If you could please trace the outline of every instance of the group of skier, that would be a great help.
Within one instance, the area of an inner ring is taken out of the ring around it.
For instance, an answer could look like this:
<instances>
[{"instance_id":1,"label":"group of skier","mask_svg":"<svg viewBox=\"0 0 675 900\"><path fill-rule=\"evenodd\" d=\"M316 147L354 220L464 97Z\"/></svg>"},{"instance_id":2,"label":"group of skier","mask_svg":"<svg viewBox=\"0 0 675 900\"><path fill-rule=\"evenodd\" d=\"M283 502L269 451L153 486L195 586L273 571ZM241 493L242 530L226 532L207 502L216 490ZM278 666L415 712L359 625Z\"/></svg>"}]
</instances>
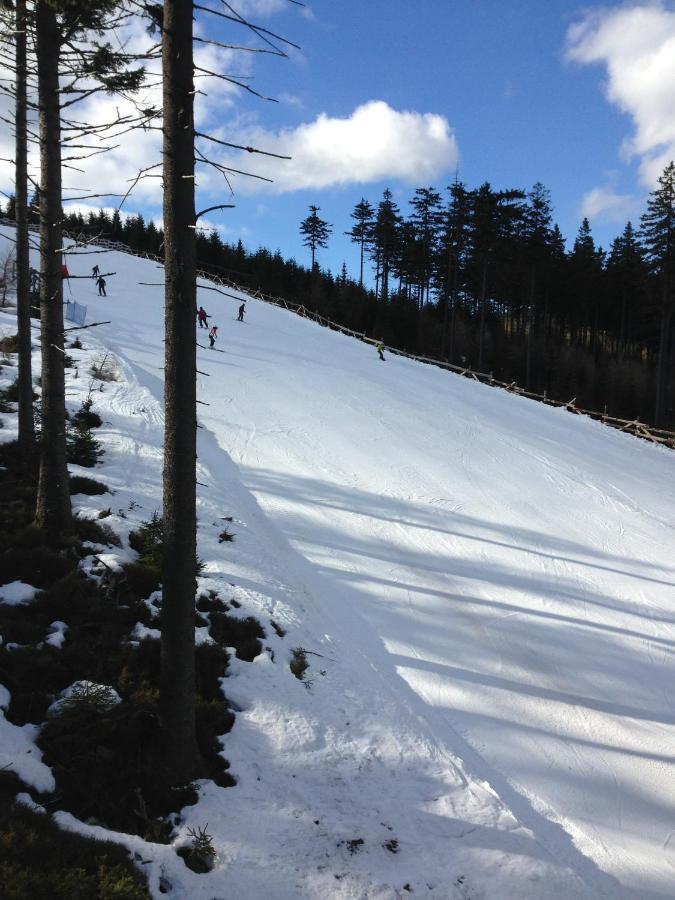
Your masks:
<instances>
[{"instance_id":1,"label":"group of skier","mask_svg":"<svg viewBox=\"0 0 675 900\"><path fill-rule=\"evenodd\" d=\"M98 264L92 268L91 276L94 280L97 287L99 296L107 297L106 288L106 281L101 273ZM31 267L29 270L30 290L33 293L38 293L40 289L40 272ZM66 263L61 263L61 277L65 280L71 277Z\"/></svg>"},{"instance_id":2,"label":"group of skier","mask_svg":"<svg viewBox=\"0 0 675 900\"><path fill-rule=\"evenodd\" d=\"M212 317L207 314L203 306L199 306L196 310L196 315L200 328L208 328L208 319ZM214 349L215 344L218 334L218 325L213 325L209 331L208 335L210 344L209 345L210 349ZM378 354L380 360L385 361L384 351L385 347L383 341L380 340L375 343L375 348ZM239 308L238 313L237 321L244 322L245 302L242 302Z\"/></svg>"},{"instance_id":3,"label":"group of skier","mask_svg":"<svg viewBox=\"0 0 675 900\"><path fill-rule=\"evenodd\" d=\"M203 306L199 306L196 310L196 314L198 322L200 328L208 328L208 321L211 317L205 310ZM216 340L218 335L218 326L214 324L209 331L208 335L209 339L209 348L214 349ZM239 308L237 321L244 322L245 306L245 302L242 302Z\"/></svg>"},{"instance_id":4,"label":"group of skier","mask_svg":"<svg viewBox=\"0 0 675 900\"><path fill-rule=\"evenodd\" d=\"M100 268L97 263L92 269L91 276L95 281L98 290L99 296L107 296L105 279L101 273ZM195 309L198 322L200 328L209 328L208 321L211 317L205 310L202 305ZM214 349L216 340L218 336L218 326L214 324L208 332L209 344L209 349ZM35 270L31 269L31 290L37 290L39 285L39 274ZM380 340L375 343L375 349L377 352L380 360L385 361L384 352L384 343ZM246 309L244 300L239 307L237 321L243 322ZM68 277L66 269L63 277Z\"/></svg>"},{"instance_id":5,"label":"group of skier","mask_svg":"<svg viewBox=\"0 0 675 900\"><path fill-rule=\"evenodd\" d=\"M97 263L92 269L92 277L95 281L98 291L99 296L107 297L106 288L106 283L105 279L101 273Z\"/></svg>"}]
</instances>

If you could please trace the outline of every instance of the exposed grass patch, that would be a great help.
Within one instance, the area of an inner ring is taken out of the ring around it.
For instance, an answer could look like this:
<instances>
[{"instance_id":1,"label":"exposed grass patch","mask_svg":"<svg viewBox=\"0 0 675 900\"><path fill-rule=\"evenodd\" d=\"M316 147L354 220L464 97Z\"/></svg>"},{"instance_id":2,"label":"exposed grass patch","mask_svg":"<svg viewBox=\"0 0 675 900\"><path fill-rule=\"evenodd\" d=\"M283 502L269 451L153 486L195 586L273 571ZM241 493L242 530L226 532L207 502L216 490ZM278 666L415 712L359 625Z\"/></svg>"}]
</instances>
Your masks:
<instances>
[{"instance_id":1,"label":"exposed grass patch","mask_svg":"<svg viewBox=\"0 0 675 900\"><path fill-rule=\"evenodd\" d=\"M161 573L157 567L144 564L140 562L133 562L124 565L123 570L126 577L130 590L137 599L145 599L160 587Z\"/></svg>"},{"instance_id":2,"label":"exposed grass patch","mask_svg":"<svg viewBox=\"0 0 675 900\"><path fill-rule=\"evenodd\" d=\"M81 541L85 541L106 546L121 546L121 542L117 534L113 531L111 527L105 523L101 524L99 521L83 518L74 518L74 531Z\"/></svg>"},{"instance_id":3,"label":"exposed grass patch","mask_svg":"<svg viewBox=\"0 0 675 900\"><path fill-rule=\"evenodd\" d=\"M5 353L18 353L19 345L19 338L18 333L13 335L7 335L1 338L0 339L0 352Z\"/></svg>"},{"instance_id":4,"label":"exposed grass patch","mask_svg":"<svg viewBox=\"0 0 675 900\"><path fill-rule=\"evenodd\" d=\"M0 529L0 584L19 579L42 589L29 606L0 605L0 682L8 688L11 698L6 718L17 726L32 723L41 726L38 744L55 777L58 808L72 812L76 817L157 841L168 839L171 829L167 816L198 799L192 786L174 791L162 762L167 741L159 711L160 645L156 640L130 641L130 633L137 622L157 627L157 621L143 600L159 586L160 569L138 562L119 572L100 565L99 580L87 577L77 562L86 551L75 536L59 550L48 546L43 532L31 524L34 498L34 469L22 469L19 449L0 445L0 464L9 466L0 476ZM220 688L229 663L225 643L234 645L241 659L252 659L259 651L264 631L254 619L224 619L226 606L213 591L199 599L205 610L199 613L224 643L200 645L196 650L196 732L201 761L198 777L208 778L225 787L235 783L222 756L221 737L230 730L235 719ZM64 863L64 898L135 898L134 888L106 873L95 883L84 865L74 876ZM110 704L106 688L51 706L67 687L84 680L118 692L121 702ZM107 544L116 536L100 521L78 520L79 538ZM157 517L141 548L148 559L161 559L161 520ZM65 639L59 649L43 642L56 620L66 623ZM31 887L31 899L59 897L60 881L55 876L53 889L45 891L39 882L24 881ZM8 506L13 510L9 518L2 519ZM8 651L7 643L21 645ZM14 870L6 869L20 883Z\"/></svg>"},{"instance_id":5,"label":"exposed grass patch","mask_svg":"<svg viewBox=\"0 0 675 900\"><path fill-rule=\"evenodd\" d=\"M125 849L112 843L88 839L76 834L60 830L48 815L37 813L15 802L13 797L24 788L16 777L0 772L0 881L4 900L109 900L149 900L150 895L143 877L134 865Z\"/></svg>"},{"instance_id":6,"label":"exposed grass patch","mask_svg":"<svg viewBox=\"0 0 675 900\"><path fill-rule=\"evenodd\" d=\"M9 547L0 553L0 584L6 584L18 579L39 588L45 588L57 582L76 567L78 561L76 555L66 550L57 551L45 544L32 543L39 538L46 541L46 537L40 530L30 527L24 532L31 537L28 545Z\"/></svg>"},{"instance_id":7,"label":"exposed grass patch","mask_svg":"<svg viewBox=\"0 0 675 900\"><path fill-rule=\"evenodd\" d=\"M216 611L223 611L228 608L227 604L222 600L220 598L217 592L213 590L209 590L207 594L203 593L198 596L196 603L196 608L199 612L206 613Z\"/></svg>"},{"instance_id":8,"label":"exposed grass patch","mask_svg":"<svg viewBox=\"0 0 675 900\"><path fill-rule=\"evenodd\" d=\"M117 362L114 356L108 351L104 351L97 356L92 362L90 370L92 376L99 381L106 382L117 381L119 378L119 370Z\"/></svg>"},{"instance_id":9,"label":"exposed grass patch","mask_svg":"<svg viewBox=\"0 0 675 900\"><path fill-rule=\"evenodd\" d=\"M209 634L216 641L224 646L231 646L236 648L236 657L242 660L251 661L259 655L262 649L261 639L265 638L265 633L259 622L253 616L242 619L229 615L224 612L214 611L209 614L210 623Z\"/></svg>"},{"instance_id":10,"label":"exposed grass patch","mask_svg":"<svg viewBox=\"0 0 675 900\"><path fill-rule=\"evenodd\" d=\"M104 484L94 479L83 476L70 476L69 483L69 490L71 495L76 494L83 494L91 496L96 495L101 495L106 493L110 493L109 488Z\"/></svg>"},{"instance_id":11,"label":"exposed grass patch","mask_svg":"<svg viewBox=\"0 0 675 900\"><path fill-rule=\"evenodd\" d=\"M122 702L106 710L96 708L90 704L76 704L49 719L42 729L39 741L45 763L51 767L66 806L74 815L86 821L93 819L114 829L140 834L148 840L168 840L171 826L157 821L174 810L178 792L172 792L161 766L163 735L157 704ZM182 803L193 803L196 799L194 791L189 788L182 793Z\"/></svg>"},{"instance_id":12,"label":"exposed grass patch","mask_svg":"<svg viewBox=\"0 0 675 900\"><path fill-rule=\"evenodd\" d=\"M37 485L37 472L28 474L17 484L15 473L0 470L0 554L2 549L10 547L14 541L10 536L18 532L20 533L31 524L34 516Z\"/></svg>"},{"instance_id":13,"label":"exposed grass patch","mask_svg":"<svg viewBox=\"0 0 675 900\"><path fill-rule=\"evenodd\" d=\"M278 637L283 638L286 634L286 630L284 629L273 620L269 620L271 625Z\"/></svg>"},{"instance_id":14,"label":"exposed grass patch","mask_svg":"<svg viewBox=\"0 0 675 900\"><path fill-rule=\"evenodd\" d=\"M13 405L19 403L19 382L17 377L11 384L4 388L0 389L0 412L14 412ZM32 401L36 401L39 395L32 391Z\"/></svg>"}]
</instances>

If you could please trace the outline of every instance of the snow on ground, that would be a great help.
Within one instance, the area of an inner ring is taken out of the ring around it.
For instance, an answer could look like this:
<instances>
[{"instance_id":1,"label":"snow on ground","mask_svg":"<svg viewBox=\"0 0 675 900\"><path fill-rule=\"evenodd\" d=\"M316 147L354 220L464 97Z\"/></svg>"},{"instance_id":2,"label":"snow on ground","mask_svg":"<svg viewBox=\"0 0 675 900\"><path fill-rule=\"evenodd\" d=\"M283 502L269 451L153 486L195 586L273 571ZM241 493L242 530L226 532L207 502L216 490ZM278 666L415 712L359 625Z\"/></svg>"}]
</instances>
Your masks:
<instances>
[{"instance_id":1,"label":"snow on ground","mask_svg":"<svg viewBox=\"0 0 675 900\"><path fill-rule=\"evenodd\" d=\"M11 605L20 605L29 604L35 597L38 592L36 588L31 585L18 581L14 581L8 584L0 586L0 603Z\"/></svg>"},{"instance_id":2,"label":"snow on ground","mask_svg":"<svg viewBox=\"0 0 675 900\"><path fill-rule=\"evenodd\" d=\"M242 615L258 615L267 633L266 650L252 664L234 660L223 690L239 711L223 747L238 785L226 791L204 783L199 804L187 810L176 842L185 842L187 828L208 824L220 859L216 871L196 876L167 848L142 847L155 893L165 877L178 897L387 898L413 894L438 898L672 898L675 857L675 709L670 688L675 676L675 512L675 455L603 426L401 358L380 362L373 348L260 302L248 301L246 323L235 322L239 302L202 289L198 297L219 327L219 353L200 348L199 406L199 554L207 562L202 584L240 601ZM117 493L84 501L114 508L108 523L124 537L158 507L161 498L162 298L160 269L154 263L108 251L67 258L71 275L89 274L94 261L117 274L108 279L108 298L97 298L93 280L71 280L72 297L89 306L88 321L112 320L112 324L83 332L83 359L103 346L113 351L121 378L94 396L107 452L100 475ZM311 650L308 688L287 670L292 647ZM84 361L78 379L68 378L69 401L77 407L89 385ZM217 543L224 516L233 516L234 543ZM63 814L63 826L91 829ZM0 330L10 330L11 317L2 315ZM140 839L118 838L137 850Z\"/></svg>"},{"instance_id":3,"label":"snow on ground","mask_svg":"<svg viewBox=\"0 0 675 900\"><path fill-rule=\"evenodd\" d=\"M5 713L9 705L11 696L7 688L0 684L0 770L10 770L16 773L28 786L33 787L39 792L55 790L55 783L51 770L41 761L41 753L35 743L39 728L35 725L16 726L6 720Z\"/></svg>"}]
</instances>

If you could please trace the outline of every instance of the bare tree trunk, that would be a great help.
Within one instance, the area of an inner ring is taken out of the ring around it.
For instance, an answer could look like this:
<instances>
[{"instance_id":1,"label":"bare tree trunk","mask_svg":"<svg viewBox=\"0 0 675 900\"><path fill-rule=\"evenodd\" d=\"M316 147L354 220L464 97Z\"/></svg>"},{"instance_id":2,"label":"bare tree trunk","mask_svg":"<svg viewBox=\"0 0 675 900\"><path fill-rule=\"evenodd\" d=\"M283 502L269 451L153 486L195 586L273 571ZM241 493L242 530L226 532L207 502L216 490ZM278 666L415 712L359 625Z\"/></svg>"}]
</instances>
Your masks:
<instances>
[{"instance_id":1,"label":"bare tree trunk","mask_svg":"<svg viewBox=\"0 0 675 900\"><path fill-rule=\"evenodd\" d=\"M441 328L440 354L441 358L447 356L447 340L449 317L450 295L450 274L452 262L452 255L448 253L443 284L442 294L443 300L443 312Z\"/></svg>"},{"instance_id":2,"label":"bare tree trunk","mask_svg":"<svg viewBox=\"0 0 675 900\"><path fill-rule=\"evenodd\" d=\"M484 363L485 326L486 318L487 273L487 261L483 266L481 287L480 304L479 344L479 353L478 370L482 372Z\"/></svg>"},{"instance_id":3,"label":"bare tree trunk","mask_svg":"<svg viewBox=\"0 0 675 900\"><path fill-rule=\"evenodd\" d=\"M452 302L450 322L450 333L448 354L448 358L451 363L454 363L455 351L456 327L458 295L459 269L459 262L457 257L455 257L453 272Z\"/></svg>"},{"instance_id":4,"label":"bare tree trunk","mask_svg":"<svg viewBox=\"0 0 675 900\"><path fill-rule=\"evenodd\" d=\"M535 296L536 274L535 268L532 267L530 275L530 290L528 314L527 331L526 360L526 371L525 386L527 390L532 390L532 384L534 325L534 310Z\"/></svg>"},{"instance_id":5,"label":"bare tree trunk","mask_svg":"<svg viewBox=\"0 0 675 900\"><path fill-rule=\"evenodd\" d=\"M175 784L185 783L195 777L199 759L195 730L195 643L194 620L196 586L196 337L195 332L196 278L194 176L193 67L193 0L164 0L163 43L163 147L165 279L165 432L163 492L164 542L161 664L161 708L167 736L166 757L170 779Z\"/></svg>"},{"instance_id":6,"label":"bare tree trunk","mask_svg":"<svg viewBox=\"0 0 675 900\"><path fill-rule=\"evenodd\" d=\"M375 287L375 294L376 300L379 300L381 296L381 278L380 255L380 251L378 247L376 254L376 264Z\"/></svg>"},{"instance_id":7,"label":"bare tree trunk","mask_svg":"<svg viewBox=\"0 0 675 900\"><path fill-rule=\"evenodd\" d=\"M389 295L389 266L388 249L386 245L383 249L383 253L381 275L381 298L386 301Z\"/></svg>"},{"instance_id":8,"label":"bare tree trunk","mask_svg":"<svg viewBox=\"0 0 675 900\"><path fill-rule=\"evenodd\" d=\"M15 116L15 209L16 231L18 364L18 439L24 453L29 455L33 452L35 445L32 393L32 381L29 254L27 219L27 82L26 55L26 0L16 0L16 93Z\"/></svg>"},{"instance_id":9,"label":"bare tree trunk","mask_svg":"<svg viewBox=\"0 0 675 900\"><path fill-rule=\"evenodd\" d=\"M666 399L668 379L668 362L672 322L669 278L664 278L661 321L657 367L655 410L654 426L659 427L663 426L666 409Z\"/></svg>"},{"instance_id":10,"label":"bare tree trunk","mask_svg":"<svg viewBox=\"0 0 675 900\"><path fill-rule=\"evenodd\" d=\"M65 408L63 288L61 247L62 243L60 98L58 73L59 67L60 38L54 8L43 0L36 2L36 23L41 166L40 205L41 334L42 350L41 380L42 384L40 458L40 470L36 508L36 524L46 530L51 541L56 543L71 530L72 519L66 456L66 421Z\"/></svg>"}]
</instances>

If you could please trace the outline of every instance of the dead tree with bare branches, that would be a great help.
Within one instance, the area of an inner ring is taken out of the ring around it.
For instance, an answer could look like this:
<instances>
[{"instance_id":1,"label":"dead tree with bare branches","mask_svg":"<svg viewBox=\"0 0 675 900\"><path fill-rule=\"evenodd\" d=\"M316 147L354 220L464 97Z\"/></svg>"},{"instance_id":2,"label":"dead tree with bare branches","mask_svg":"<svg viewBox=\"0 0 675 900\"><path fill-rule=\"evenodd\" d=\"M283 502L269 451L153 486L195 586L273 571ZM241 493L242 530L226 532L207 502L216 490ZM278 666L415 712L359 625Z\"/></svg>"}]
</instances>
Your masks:
<instances>
[{"instance_id":1,"label":"dead tree with bare branches","mask_svg":"<svg viewBox=\"0 0 675 900\"><path fill-rule=\"evenodd\" d=\"M64 360L62 208L62 168L68 164L62 153L64 127L80 135L88 132L87 124L70 121L63 111L99 91L133 91L143 78L142 69L129 69L129 57L114 52L101 37L125 15L124 3L117 0L36 0L31 10L22 2L23 28L16 26L17 50L14 62L15 82L11 88L1 85L5 92L14 92L17 104L14 125L17 137L17 192L20 188L25 155L24 134L40 143L40 301L42 357L41 372L42 394L39 450L40 464L35 517L36 524L45 530L50 540L56 544L70 531L72 519L66 458L66 426ZM31 134L24 120L23 85L31 74L37 90L39 135ZM33 37L36 62L31 72L27 71L19 33ZM101 148L90 148L86 146L77 146L78 159L100 152ZM19 241L23 241L20 225Z\"/></svg>"},{"instance_id":2,"label":"dead tree with bare branches","mask_svg":"<svg viewBox=\"0 0 675 900\"><path fill-rule=\"evenodd\" d=\"M232 170L213 161L196 146L197 138L217 140L195 130L193 109L195 72L230 79L195 67L193 53L193 20L196 10L221 16L220 11L185 0L164 0L162 27L163 115L163 189L165 273L165 415L163 497L164 543L162 621L161 687L160 698L166 737L166 761L169 779L175 784L184 783L197 775L200 764L195 727L195 648L194 623L196 587L196 460L197 456L195 311L196 305L196 265L195 232L199 217L212 209L223 208L231 204L220 204L195 212L195 170L197 162L214 166L227 179ZM255 34L262 31L239 17L223 16L251 29ZM283 55L265 36L268 51Z\"/></svg>"}]
</instances>

